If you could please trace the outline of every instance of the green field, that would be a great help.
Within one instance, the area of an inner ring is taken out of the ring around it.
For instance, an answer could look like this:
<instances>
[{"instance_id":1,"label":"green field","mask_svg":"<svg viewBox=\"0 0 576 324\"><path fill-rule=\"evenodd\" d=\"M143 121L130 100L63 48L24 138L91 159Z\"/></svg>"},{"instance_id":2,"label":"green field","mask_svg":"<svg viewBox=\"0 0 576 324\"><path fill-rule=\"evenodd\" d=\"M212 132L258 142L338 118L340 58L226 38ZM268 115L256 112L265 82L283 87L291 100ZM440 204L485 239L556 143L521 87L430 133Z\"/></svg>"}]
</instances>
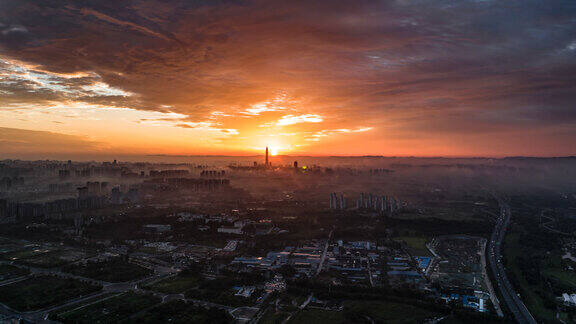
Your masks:
<instances>
[{"instance_id":1,"label":"green field","mask_svg":"<svg viewBox=\"0 0 576 324\"><path fill-rule=\"evenodd\" d=\"M50 248L45 248L38 246L32 246L1 254L0 257L1 259L9 261L21 262L24 260L36 257L47 254L55 250Z\"/></svg>"},{"instance_id":2,"label":"green field","mask_svg":"<svg viewBox=\"0 0 576 324\"><path fill-rule=\"evenodd\" d=\"M50 247L45 247L35 246L2 254L0 257L5 260L14 261L27 266L48 268L53 267L57 267L88 257L88 253L81 250L67 249L57 249Z\"/></svg>"},{"instance_id":3,"label":"green field","mask_svg":"<svg viewBox=\"0 0 576 324\"><path fill-rule=\"evenodd\" d=\"M54 319L65 323L112 323L124 320L135 314L160 302L160 298L154 297L150 295L138 294L130 292L118 296L109 298L84 307L78 308L64 312L59 312Z\"/></svg>"},{"instance_id":4,"label":"green field","mask_svg":"<svg viewBox=\"0 0 576 324\"><path fill-rule=\"evenodd\" d=\"M92 304L105 299L123 294L118 292L114 293L110 292L108 293L103 293L97 294L89 298L83 299L77 303L73 303L64 307L59 308L53 311L49 315L49 319L54 320L58 320L60 314L66 313L75 310L85 307L90 304Z\"/></svg>"},{"instance_id":5,"label":"green field","mask_svg":"<svg viewBox=\"0 0 576 324\"><path fill-rule=\"evenodd\" d=\"M28 279L10 285L0 286L0 302L10 307L19 311L28 311L40 309L59 304L76 297L83 296L99 291L102 287L92 285L71 279L65 279L48 276L41 276Z\"/></svg>"},{"instance_id":6,"label":"green field","mask_svg":"<svg viewBox=\"0 0 576 324\"><path fill-rule=\"evenodd\" d=\"M426 205L421 212L410 210L401 211L399 214L393 216L393 218L414 220L418 219L433 218L447 220L466 221L464 220L473 221L481 221L489 215L483 211L489 208L488 206L479 206L470 201L446 201L444 202L431 202Z\"/></svg>"},{"instance_id":7,"label":"green field","mask_svg":"<svg viewBox=\"0 0 576 324\"><path fill-rule=\"evenodd\" d=\"M59 267L78 260L85 258L89 256L88 254L81 251L67 250L57 251L50 252L25 259L20 262L30 266L36 267L49 268L55 267Z\"/></svg>"},{"instance_id":8,"label":"green field","mask_svg":"<svg viewBox=\"0 0 576 324\"><path fill-rule=\"evenodd\" d=\"M279 324L283 322L290 314L290 313L283 311L281 311L275 312L274 307L270 307L262 317L258 323L261 324Z\"/></svg>"},{"instance_id":9,"label":"green field","mask_svg":"<svg viewBox=\"0 0 576 324\"><path fill-rule=\"evenodd\" d=\"M119 258L116 258L106 261L88 262L84 265L74 265L63 268L63 271L84 277L107 282L126 282L144 278L150 275L151 271L138 265L133 264Z\"/></svg>"},{"instance_id":10,"label":"green field","mask_svg":"<svg viewBox=\"0 0 576 324\"><path fill-rule=\"evenodd\" d=\"M408 249L413 256L431 256L431 252L427 249L426 244L428 240L426 237L404 236L399 237L395 237L394 240L399 241L404 241L407 245Z\"/></svg>"},{"instance_id":11,"label":"green field","mask_svg":"<svg viewBox=\"0 0 576 324\"><path fill-rule=\"evenodd\" d=\"M255 301L258 292L256 292L249 298L239 296L235 296L236 291L232 288L240 284L237 280L229 278L219 278L214 280L202 280L197 287L186 291L185 294L187 298L209 301L213 303L234 307L251 306Z\"/></svg>"},{"instance_id":12,"label":"green field","mask_svg":"<svg viewBox=\"0 0 576 324\"><path fill-rule=\"evenodd\" d=\"M330 324L347 323L346 319L342 311L329 311L318 309L313 309L309 308L298 312L287 322L291 324L302 323L326 324Z\"/></svg>"},{"instance_id":13,"label":"green field","mask_svg":"<svg viewBox=\"0 0 576 324\"><path fill-rule=\"evenodd\" d=\"M152 290L168 294L175 294L182 293L197 286L199 282L199 278L192 276L178 276L170 278L155 283L146 287Z\"/></svg>"},{"instance_id":14,"label":"green field","mask_svg":"<svg viewBox=\"0 0 576 324\"><path fill-rule=\"evenodd\" d=\"M571 288L572 289L576 289L576 273L573 272L575 271L567 271L562 269L554 268L548 268L543 271L543 275L547 277L552 278Z\"/></svg>"},{"instance_id":15,"label":"green field","mask_svg":"<svg viewBox=\"0 0 576 324\"><path fill-rule=\"evenodd\" d=\"M11 252L19 250L21 250L24 245L26 245L21 242L14 242L10 240L0 237L0 255Z\"/></svg>"},{"instance_id":16,"label":"green field","mask_svg":"<svg viewBox=\"0 0 576 324\"><path fill-rule=\"evenodd\" d=\"M381 301L366 301L356 300L344 302L344 310L340 311L332 311L320 309L308 308L295 314L288 323L313 323L317 324L330 323L389 323L393 324L414 323L423 323L425 320L440 316L442 314L415 306L406 304Z\"/></svg>"},{"instance_id":17,"label":"green field","mask_svg":"<svg viewBox=\"0 0 576 324\"><path fill-rule=\"evenodd\" d=\"M519 242L520 234L516 232L505 235L504 244L504 254L507 269L519 283L522 288L522 299L534 316L550 321L554 321L556 314L555 310L550 309L544 306L544 300L539 296L548 292L548 288L541 283L537 285L532 285L527 282L522 274L517 261L519 257L523 254L522 249Z\"/></svg>"},{"instance_id":18,"label":"green field","mask_svg":"<svg viewBox=\"0 0 576 324\"><path fill-rule=\"evenodd\" d=\"M195 306L191 303L186 303L182 301L173 301L171 302L165 303L149 309L137 315L122 323L145 324L161 323L182 324L186 324L190 323L201 324L205 323L208 324L232 323L232 317L225 311L217 309L208 309Z\"/></svg>"},{"instance_id":19,"label":"green field","mask_svg":"<svg viewBox=\"0 0 576 324\"><path fill-rule=\"evenodd\" d=\"M416 306L405 304L391 302L377 301L352 301L344 303L344 311L347 315L347 319L361 319L367 316L377 323L423 323L426 319L430 319L442 315L433 311L421 308Z\"/></svg>"},{"instance_id":20,"label":"green field","mask_svg":"<svg viewBox=\"0 0 576 324\"><path fill-rule=\"evenodd\" d=\"M27 275L29 274L29 271L12 265L11 265L4 264L0 265L0 281L11 279Z\"/></svg>"}]
</instances>

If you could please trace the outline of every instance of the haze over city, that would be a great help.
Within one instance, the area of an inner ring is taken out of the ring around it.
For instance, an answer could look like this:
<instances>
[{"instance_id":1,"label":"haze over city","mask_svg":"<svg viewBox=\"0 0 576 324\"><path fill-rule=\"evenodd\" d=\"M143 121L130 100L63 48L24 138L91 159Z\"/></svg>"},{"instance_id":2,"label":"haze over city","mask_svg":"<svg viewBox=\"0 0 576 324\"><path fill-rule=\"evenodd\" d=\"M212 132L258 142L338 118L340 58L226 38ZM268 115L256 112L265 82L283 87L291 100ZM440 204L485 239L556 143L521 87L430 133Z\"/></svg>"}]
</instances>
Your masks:
<instances>
[{"instance_id":1,"label":"haze over city","mask_svg":"<svg viewBox=\"0 0 576 324\"><path fill-rule=\"evenodd\" d=\"M21 324L312 324L429 324L576 323L576 0L77 0L0 0L0 323Z\"/></svg>"}]
</instances>

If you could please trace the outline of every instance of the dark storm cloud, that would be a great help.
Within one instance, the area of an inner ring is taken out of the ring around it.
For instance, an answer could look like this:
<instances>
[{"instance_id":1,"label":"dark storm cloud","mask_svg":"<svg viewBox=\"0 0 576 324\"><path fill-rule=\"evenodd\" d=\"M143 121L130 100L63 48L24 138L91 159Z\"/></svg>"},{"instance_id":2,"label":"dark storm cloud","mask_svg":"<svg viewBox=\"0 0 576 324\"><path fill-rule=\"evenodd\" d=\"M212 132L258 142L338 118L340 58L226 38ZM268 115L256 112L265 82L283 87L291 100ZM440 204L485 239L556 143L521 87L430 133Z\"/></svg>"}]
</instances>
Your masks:
<instances>
[{"instance_id":1,"label":"dark storm cloud","mask_svg":"<svg viewBox=\"0 0 576 324\"><path fill-rule=\"evenodd\" d=\"M77 94L78 100L108 105L163 111L167 110L190 116L191 121L202 121L212 111L228 112L269 99L280 90L297 98L308 110L332 117L334 124L364 116L371 127L395 129L398 135L414 131L465 133L501 131L525 127L553 128L557 124L576 124L576 1L545 1L447 1L199 1L39 1L5 0L0 5L0 55L39 65L47 71L61 73L92 72L108 85L132 93L134 97ZM67 95L55 88L28 94L29 83L21 81L3 84L0 95L14 101L52 100ZM87 79L59 80L66 88L74 89L94 80Z\"/></svg>"}]
</instances>

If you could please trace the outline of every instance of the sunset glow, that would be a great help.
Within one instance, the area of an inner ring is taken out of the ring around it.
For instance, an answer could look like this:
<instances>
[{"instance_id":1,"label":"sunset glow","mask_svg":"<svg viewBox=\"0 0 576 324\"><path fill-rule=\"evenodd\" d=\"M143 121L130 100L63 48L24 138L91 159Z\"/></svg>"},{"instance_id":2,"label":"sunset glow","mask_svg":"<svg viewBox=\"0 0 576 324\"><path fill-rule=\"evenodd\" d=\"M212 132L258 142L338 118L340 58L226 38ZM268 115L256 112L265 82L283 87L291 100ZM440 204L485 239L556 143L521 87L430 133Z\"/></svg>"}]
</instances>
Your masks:
<instances>
[{"instance_id":1,"label":"sunset glow","mask_svg":"<svg viewBox=\"0 0 576 324\"><path fill-rule=\"evenodd\" d=\"M535 13L523 7L515 7L516 23L507 23L507 8L493 1L464 1L445 6L397 1L358 4L350 0L332 6L326 2L309 3L250 1L242 5L233 2L192 4L177 0L170 4L144 0L135 5L109 4L47 6L36 2L8 0L0 4L0 147L6 155L103 154L218 154L241 155L261 154L261 148L274 140L276 154L337 155L444 156L565 155L576 151L576 131L573 104L576 89L572 69L574 61L574 25L567 23L561 33L545 22L553 19L559 27L567 17L558 15L566 10L558 2L545 13ZM459 17L444 24L444 16ZM195 17L209 13L207 22Z\"/></svg>"},{"instance_id":2,"label":"sunset glow","mask_svg":"<svg viewBox=\"0 0 576 324\"><path fill-rule=\"evenodd\" d=\"M576 323L576 0L81 0L0 0L0 245L3 262L0 266L0 322L45 323L289 323Z\"/></svg>"},{"instance_id":3,"label":"sunset glow","mask_svg":"<svg viewBox=\"0 0 576 324\"><path fill-rule=\"evenodd\" d=\"M270 147L270 155L274 156L278 155L278 149L277 149L274 147Z\"/></svg>"}]
</instances>

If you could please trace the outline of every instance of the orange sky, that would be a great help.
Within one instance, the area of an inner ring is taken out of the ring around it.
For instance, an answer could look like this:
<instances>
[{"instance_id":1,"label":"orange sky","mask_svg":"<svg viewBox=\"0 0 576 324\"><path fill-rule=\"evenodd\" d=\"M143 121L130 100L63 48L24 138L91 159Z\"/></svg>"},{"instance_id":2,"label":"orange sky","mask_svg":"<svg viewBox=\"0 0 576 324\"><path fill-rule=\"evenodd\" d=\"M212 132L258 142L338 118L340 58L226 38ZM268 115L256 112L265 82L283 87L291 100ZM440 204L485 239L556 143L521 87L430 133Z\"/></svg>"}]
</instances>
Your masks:
<instances>
[{"instance_id":1,"label":"orange sky","mask_svg":"<svg viewBox=\"0 0 576 324\"><path fill-rule=\"evenodd\" d=\"M494 1L462 1L449 6L405 1L351 1L323 2L290 1L204 2L139 0L131 2L50 5L34 1L7 0L0 3L0 153L9 157L96 154L215 154L248 155L261 152L268 145L280 154L333 155L447 156L571 155L576 151L575 74L576 30L562 2L552 1L546 12L528 4L504 6Z\"/></svg>"}]
</instances>

